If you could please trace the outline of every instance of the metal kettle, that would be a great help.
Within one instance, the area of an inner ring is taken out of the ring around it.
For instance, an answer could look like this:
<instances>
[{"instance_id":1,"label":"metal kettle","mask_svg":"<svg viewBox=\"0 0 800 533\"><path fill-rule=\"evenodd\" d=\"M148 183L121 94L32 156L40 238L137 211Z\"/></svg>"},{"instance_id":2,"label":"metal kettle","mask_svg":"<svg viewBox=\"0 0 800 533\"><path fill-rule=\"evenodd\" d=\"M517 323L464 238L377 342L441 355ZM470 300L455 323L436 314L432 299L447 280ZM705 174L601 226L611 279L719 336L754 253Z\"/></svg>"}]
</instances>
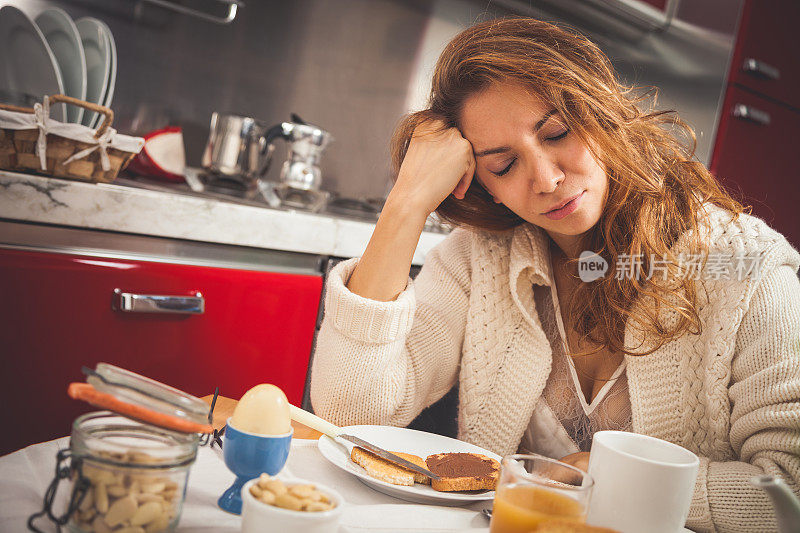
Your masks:
<instances>
[{"instance_id":1,"label":"metal kettle","mask_svg":"<svg viewBox=\"0 0 800 533\"><path fill-rule=\"evenodd\" d=\"M201 159L201 166L214 175L247 185L254 185L254 181L268 170L273 149L272 139L266 139L267 129L263 123L253 118L213 112L209 130L209 137Z\"/></svg>"},{"instance_id":2,"label":"metal kettle","mask_svg":"<svg viewBox=\"0 0 800 533\"><path fill-rule=\"evenodd\" d=\"M204 169L218 176L240 182L249 188L255 188L257 181L265 175L269 168L274 148L273 142L280 137L290 143L288 160L283 165L280 177L281 181L292 187L305 190L318 190L321 182L319 163L322 153L333 138L329 133L316 126L305 123L298 115L292 114L292 122L285 122L272 126L267 126L262 122L253 118L213 112L208 140L200 163Z\"/></svg>"},{"instance_id":3,"label":"metal kettle","mask_svg":"<svg viewBox=\"0 0 800 533\"><path fill-rule=\"evenodd\" d=\"M775 511L778 530L779 533L800 533L800 500L783 480L777 477L769 475L757 476L750 479L751 484L764 490L772 501Z\"/></svg>"}]
</instances>

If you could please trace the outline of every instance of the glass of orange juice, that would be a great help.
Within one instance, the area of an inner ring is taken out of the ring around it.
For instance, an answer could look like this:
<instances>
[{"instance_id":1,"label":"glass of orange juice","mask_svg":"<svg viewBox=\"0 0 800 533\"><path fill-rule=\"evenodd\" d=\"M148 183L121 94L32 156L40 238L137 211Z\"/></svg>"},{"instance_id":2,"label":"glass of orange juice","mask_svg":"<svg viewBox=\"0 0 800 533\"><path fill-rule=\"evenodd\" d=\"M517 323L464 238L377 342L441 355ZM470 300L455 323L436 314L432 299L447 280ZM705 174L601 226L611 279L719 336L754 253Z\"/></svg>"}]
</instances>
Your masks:
<instances>
[{"instance_id":1,"label":"glass of orange juice","mask_svg":"<svg viewBox=\"0 0 800 533\"><path fill-rule=\"evenodd\" d=\"M575 467L544 456L532 454L528 455L511 455L503 458L500 477L495 494L489 533L528 533L535 530L542 523L554 521L584 523L594 481L587 473Z\"/></svg>"}]
</instances>

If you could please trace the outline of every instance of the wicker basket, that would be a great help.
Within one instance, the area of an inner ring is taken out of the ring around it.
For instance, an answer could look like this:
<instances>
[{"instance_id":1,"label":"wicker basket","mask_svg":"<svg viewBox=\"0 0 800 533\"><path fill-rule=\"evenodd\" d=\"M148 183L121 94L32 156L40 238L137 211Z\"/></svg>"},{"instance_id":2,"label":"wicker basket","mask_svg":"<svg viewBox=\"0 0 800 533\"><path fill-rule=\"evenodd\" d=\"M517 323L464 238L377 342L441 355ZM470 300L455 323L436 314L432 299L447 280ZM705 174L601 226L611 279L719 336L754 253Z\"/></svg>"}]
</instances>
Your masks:
<instances>
[{"instance_id":1,"label":"wicker basket","mask_svg":"<svg viewBox=\"0 0 800 533\"><path fill-rule=\"evenodd\" d=\"M24 172L33 172L61 178L104 183L112 182L143 145L143 139L119 135L110 127L114 115L111 109L63 95L55 95L45 99L44 105L37 103L35 109L0 104L0 110L16 113L45 116L38 124L26 116L32 127L21 129L8 127L9 123L0 121L0 169ZM71 104L103 114L104 119L96 131L82 125L61 123L48 117L49 107L57 103ZM43 162L36 145L45 146L45 156Z\"/></svg>"}]
</instances>

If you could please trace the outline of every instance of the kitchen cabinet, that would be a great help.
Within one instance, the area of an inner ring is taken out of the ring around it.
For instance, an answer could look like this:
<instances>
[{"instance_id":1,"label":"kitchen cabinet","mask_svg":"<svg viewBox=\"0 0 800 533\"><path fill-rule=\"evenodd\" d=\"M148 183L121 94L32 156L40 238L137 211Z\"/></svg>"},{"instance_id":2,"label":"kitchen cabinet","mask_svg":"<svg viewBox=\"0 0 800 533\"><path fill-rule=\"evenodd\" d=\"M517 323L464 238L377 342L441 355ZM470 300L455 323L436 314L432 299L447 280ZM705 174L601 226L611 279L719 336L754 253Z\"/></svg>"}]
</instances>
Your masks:
<instances>
[{"instance_id":1,"label":"kitchen cabinet","mask_svg":"<svg viewBox=\"0 0 800 533\"><path fill-rule=\"evenodd\" d=\"M9 430L0 447L0 455L32 443L69 434L71 420L92 408L68 398L66 392L69 382L84 380L80 366L94 367L98 361L121 366L200 396L212 393L217 385L223 395L236 398L257 383L268 382L283 388L290 402L299 405L302 400L322 286L322 273L315 270L313 256L305 267L258 264L258 253L251 264L237 264L237 247L217 246L204 261L186 251L202 244L166 240L171 257L151 257L145 249L134 255L116 250L80 250L62 244L35 247L0 244L0 327L3 356L0 365L5 422ZM115 289L125 293L203 298L204 308L200 314L121 311ZM118 243L126 238L160 242L153 238L100 234ZM63 228L50 228L63 238L72 232L97 233ZM11 225L29 229L33 226L2 222L0 235ZM219 251L234 255L226 259Z\"/></svg>"},{"instance_id":2,"label":"kitchen cabinet","mask_svg":"<svg viewBox=\"0 0 800 533\"><path fill-rule=\"evenodd\" d=\"M800 138L800 113L745 90L732 86L728 90L725 100L711 169L731 193L752 205L754 214L763 219L780 232L796 247L800 247L800 218L797 210L800 203L800 151L793 140Z\"/></svg>"},{"instance_id":3,"label":"kitchen cabinet","mask_svg":"<svg viewBox=\"0 0 800 533\"><path fill-rule=\"evenodd\" d=\"M714 148L709 168L734 196L753 207L751 211L786 236L794 246L800 248L800 217L796 214L800 199L800 153L793 144L800 134L800 63L792 52L797 47L796 24L800 17L800 3L795 0L772 0L764 2L749 0L744 5L716 135Z\"/></svg>"},{"instance_id":4,"label":"kitchen cabinet","mask_svg":"<svg viewBox=\"0 0 800 533\"><path fill-rule=\"evenodd\" d=\"M797 26L800 21L800 3L796 0L779 0L757 1L750 0L745 3L731 65L730 78L731 82L747 88L792 107L800 110L800 62L797 57L797 51L800 44Z\"/></svg>"}]
</instances>

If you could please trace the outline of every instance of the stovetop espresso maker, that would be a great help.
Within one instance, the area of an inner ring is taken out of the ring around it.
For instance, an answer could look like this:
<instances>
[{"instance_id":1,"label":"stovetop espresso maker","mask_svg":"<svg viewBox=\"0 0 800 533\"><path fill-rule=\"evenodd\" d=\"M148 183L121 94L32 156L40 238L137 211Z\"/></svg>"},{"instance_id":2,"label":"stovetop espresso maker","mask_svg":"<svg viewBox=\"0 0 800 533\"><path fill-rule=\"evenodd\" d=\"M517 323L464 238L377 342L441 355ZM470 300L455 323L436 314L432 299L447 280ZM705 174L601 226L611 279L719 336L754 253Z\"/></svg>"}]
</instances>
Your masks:
<instances>
[{"instance_id":1,"label":"stovetop espresso maker","mask_svg":"<svg viewBox=\"0 0 800 533\"><path fill-rule=\"evenodd\" d=\"M281 169L279 189L288 188L301 191L319 191L321 182L320 159L324 150L333 139L330 133L316 126L307 123L295 114L291 115L292 121L269 126L254 118L214 112L211 121L209 138L201 160L202 167L208 172L221 179L240 183L246 190L254 192L261 187L259 183L268 171L274 150L274 141L280 137L289 143L288 156Z\"/></svg>"}]
</instances>

